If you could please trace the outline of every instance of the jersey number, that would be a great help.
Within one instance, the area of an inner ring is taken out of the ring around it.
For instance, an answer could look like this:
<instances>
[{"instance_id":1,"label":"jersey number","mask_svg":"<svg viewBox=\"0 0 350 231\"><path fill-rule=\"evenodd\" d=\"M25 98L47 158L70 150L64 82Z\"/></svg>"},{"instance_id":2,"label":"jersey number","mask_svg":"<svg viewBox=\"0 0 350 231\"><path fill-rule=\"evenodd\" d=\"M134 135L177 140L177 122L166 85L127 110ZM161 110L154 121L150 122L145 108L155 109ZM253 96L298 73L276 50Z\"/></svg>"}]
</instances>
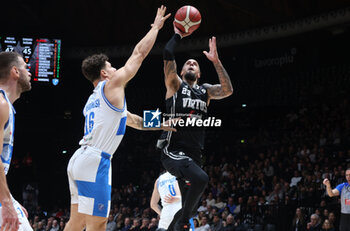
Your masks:
<instances>
[{"instance_id":1,"label":"jersey number","mask_svg":"<svg viewBox=\"0 0 350 231\"><path fill-rule=\"evenodd\" d=\"M94 125L94 112L89 113L87 116L86 114L85 121L85 134L83 135L89 135L87 134L91 133L92 130Z\"/></svg>"},{"instance_id":2,"label":"jersey number","mask_svg":"<svg viewBox=\"0 0 350 231\"><path fill-rule=\"evenodd\" d=\"M177 195L176 194L175 190L174 185L170 184L169 186L168 184L170 194L173 196Z\"/></svg>"}]
</instances>

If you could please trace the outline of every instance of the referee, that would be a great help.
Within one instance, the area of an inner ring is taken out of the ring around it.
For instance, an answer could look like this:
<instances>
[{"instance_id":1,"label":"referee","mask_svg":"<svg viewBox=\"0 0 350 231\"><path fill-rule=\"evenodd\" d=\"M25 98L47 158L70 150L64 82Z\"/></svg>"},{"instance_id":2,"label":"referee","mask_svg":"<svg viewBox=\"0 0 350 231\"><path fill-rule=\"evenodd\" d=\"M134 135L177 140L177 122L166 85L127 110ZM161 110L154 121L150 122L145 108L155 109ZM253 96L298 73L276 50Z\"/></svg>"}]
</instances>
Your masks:
<instances>
[{"instance_id":1,"label":"referee","mask_svg":"<svg viewBox=\"0 0 350 231\"><path fill-rule=\"evenodd\" d=\"M345 173L346 178L347 182L340 184L334 189L331 188L330 182L327 178L323 180L323 184L327 186L326 187L327 192L330 197L339 196L340 194L341 200L341 212L340 227L340 231L350 231L350 168L348 168Z\"/></svg>"}]
</instances>

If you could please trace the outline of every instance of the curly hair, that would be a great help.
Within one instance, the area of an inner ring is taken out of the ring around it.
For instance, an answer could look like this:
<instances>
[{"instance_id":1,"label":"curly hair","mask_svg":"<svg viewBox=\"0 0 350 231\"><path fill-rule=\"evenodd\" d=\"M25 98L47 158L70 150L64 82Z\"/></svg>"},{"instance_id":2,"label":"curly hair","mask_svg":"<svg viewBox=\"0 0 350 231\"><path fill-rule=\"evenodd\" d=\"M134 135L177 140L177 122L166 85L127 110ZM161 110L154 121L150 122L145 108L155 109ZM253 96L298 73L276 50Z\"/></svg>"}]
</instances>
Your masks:
<instances>
[{"instance_id":1,"label":"curly hair","mask_svg":"<svg viewBox=\"0 0 350 231\"><path fill-rule=\"evenodd\" d=\"M105 54L94 54L84 59L82 63L82 72L85 77L90 81L93 83L96 80L100 78L100 71L105 67L106 63L109 59L108 58Z\"/></svg>"},{"instance_id":2,"label":"curly hair","mask_svg":"<svg viewBox=\"0 0 350 231\"><path fill-rule=\"evenodd\" d=\"M17 66L17 68L20 64L20 62L19 57L23 57L18 53L14 52L0 52L0 81L1 81L6 78L9 74L11 69L13 66Z\"/></svg>"}]
</instances>

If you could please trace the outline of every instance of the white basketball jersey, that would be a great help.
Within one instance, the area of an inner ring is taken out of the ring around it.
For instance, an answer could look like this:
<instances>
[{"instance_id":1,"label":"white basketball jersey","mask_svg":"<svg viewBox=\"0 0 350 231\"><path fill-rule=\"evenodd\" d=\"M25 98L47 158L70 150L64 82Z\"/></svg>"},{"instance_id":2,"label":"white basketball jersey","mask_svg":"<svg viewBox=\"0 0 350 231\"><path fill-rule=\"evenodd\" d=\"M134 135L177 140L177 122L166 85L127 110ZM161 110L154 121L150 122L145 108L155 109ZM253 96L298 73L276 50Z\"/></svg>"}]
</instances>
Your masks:
<instances>
[{"instance_id":1,"label":"white basketball jersey","mask_svg":"<svg viewBox=\"0 0 350 231\"><path fill-rule=\"evenodd\" d=\"M169 205L169 203L164 202L164 198L170 194L172 196L179 196L181 195L177 195L175 188L176 184L177 181L175 176L172 175L168 172L165 173L159 176L157 186L158 191L161 199L161 203L163 207L167 205ZM177 203L181 203L181 199L180 201L176 202Z\"/></svg>"},{"instance_id":2,"label":"white basketball jersey","mask_svg":"<svg viewBox=\"0 0 350 231\"><path fill-rule=\"evenodd\" d=\"M127 110L126 101L124 98L124 105L122 109L118 109L110 103L104 94L104 87L107 81L101 81L96 87L93 92L90 96L84 108L83 113L85 117L84 135L83 139L79 143L81 146L85 145L94 147L99 149L112 155L118 147L125 133L127 116Z\"/></svg>"},{"instance_id":3,"label":"white basketball jersey","mask_svg":"<svg viewBox=\"0 0 350 231\"><path fill-rule=\"evenodd\" d=\"M4 129L3 145L1 155L1 161L3 162L5 175L7 175L9 168L12 156L13 148L14 137L14 133L15 113L16 113L4 90L0 89L0 94L3 94L9 106L9 119L6 123Z\"/></svg>"}]
</instances>

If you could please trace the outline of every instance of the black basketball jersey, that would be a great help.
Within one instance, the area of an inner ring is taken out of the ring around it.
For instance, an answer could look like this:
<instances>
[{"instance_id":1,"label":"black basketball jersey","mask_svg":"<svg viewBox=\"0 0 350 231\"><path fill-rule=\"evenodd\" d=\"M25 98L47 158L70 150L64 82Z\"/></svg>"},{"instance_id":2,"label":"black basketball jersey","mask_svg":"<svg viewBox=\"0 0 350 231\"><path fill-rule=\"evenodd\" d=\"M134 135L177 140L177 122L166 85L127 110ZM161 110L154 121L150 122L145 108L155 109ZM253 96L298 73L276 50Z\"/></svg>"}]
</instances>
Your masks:
<instances>
[{"instance_id":1,"label":"black basketball jersey","mask_svg":"<svg viewBox=\"0 0 350 231\"><path fill-rule=\"evenodd\" d=\"M203 120L207 118L207 104L208 98L207 91L203 86L195 85L192 87L183 81L180 86L179 90L170 98L166 100L166 115L171 116L171 118L181 118L183 123L181 127L180 120L175 127L178 132L164 131L162 134L161 139L166 139L167 142L165 147L166 151L178 151L182 151L187 155L197 161L200 161L201 155L201 151L204 147L205 129L203 126L196 126L195 121L199 119Z\"/></svg>"}]
</instances>

